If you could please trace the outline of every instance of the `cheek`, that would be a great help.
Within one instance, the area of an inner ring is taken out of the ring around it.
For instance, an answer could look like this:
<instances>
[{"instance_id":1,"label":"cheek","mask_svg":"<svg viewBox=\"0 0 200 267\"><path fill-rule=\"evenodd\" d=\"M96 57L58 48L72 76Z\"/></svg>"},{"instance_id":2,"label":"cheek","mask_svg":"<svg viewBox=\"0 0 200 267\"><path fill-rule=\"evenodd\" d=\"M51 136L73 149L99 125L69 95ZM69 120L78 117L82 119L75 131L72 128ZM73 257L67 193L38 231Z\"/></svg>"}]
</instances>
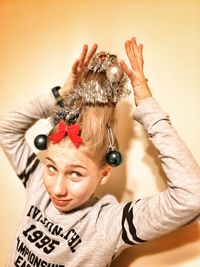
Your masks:
<instances>
[{"instance_id":1,"label":"cheek","mask_svg":"<svg viewBox=\"0 0 200 267\"><path fill-rule=\"evenodd\" d=\"M53 181L52 177L51 177L46 173L44 173L43 178L43 183L48 192L48 189L52 187Z\"/></svg>"},{"instance_id":2,"label":"cheek","mask_svg":"<svg viewBox=\"0 0 200 267\"><path fill-rule=\"evenodd\" d=\"M77 198L84 199L82 198L87 198L91 196L95 190L97 185L97 180L96 182L92 182L89 180L85 181L87 180L76 183L72 183L70 186L70 191L73 196Z\"/></svg>"}]
</instances>

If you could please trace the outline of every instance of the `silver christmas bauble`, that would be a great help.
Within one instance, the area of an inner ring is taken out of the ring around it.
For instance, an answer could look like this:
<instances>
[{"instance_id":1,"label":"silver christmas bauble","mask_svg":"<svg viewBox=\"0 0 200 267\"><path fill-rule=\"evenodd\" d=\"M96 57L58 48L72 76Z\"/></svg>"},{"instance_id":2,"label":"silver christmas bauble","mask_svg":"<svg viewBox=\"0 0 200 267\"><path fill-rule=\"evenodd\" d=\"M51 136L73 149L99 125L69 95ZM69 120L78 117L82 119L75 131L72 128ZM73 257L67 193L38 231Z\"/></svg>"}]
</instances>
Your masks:
<instances>
[{"instance_id":1,"label":"silver christmas bauble","mask_svg":"<svg viewBox=\"0 0 200 267\"><path fill-rule=\"evenodd\" d=\"M106 73L106 75L109 81L112 82L116 83L120 81L123 75L123 71L121 67L119 66L121 65L116 64L112 64L107 68Z\"/></svg>"}]
</instances>

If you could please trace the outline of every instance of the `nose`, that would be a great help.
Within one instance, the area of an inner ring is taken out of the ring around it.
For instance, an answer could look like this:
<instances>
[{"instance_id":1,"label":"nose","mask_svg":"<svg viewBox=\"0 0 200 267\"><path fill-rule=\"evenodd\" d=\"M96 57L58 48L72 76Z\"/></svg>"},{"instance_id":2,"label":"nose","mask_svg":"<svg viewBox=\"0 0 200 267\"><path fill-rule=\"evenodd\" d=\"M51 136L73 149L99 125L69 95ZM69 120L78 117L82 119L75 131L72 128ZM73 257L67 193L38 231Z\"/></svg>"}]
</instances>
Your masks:
<instances>
[{"instance_id":1,"label":"nose","mask_svg":"<svg viewBox=\"0 0 200 267\"><path fill-rule=\"evenodd\" d=\"M58 175L60 176L57 176L57 178L53 186L52 192L54 195L54 196L58 197L62 197L67 195L68 191L67 181L66 181L65 177L62 176L62 175Z\"/></svg>"}]
</instances>

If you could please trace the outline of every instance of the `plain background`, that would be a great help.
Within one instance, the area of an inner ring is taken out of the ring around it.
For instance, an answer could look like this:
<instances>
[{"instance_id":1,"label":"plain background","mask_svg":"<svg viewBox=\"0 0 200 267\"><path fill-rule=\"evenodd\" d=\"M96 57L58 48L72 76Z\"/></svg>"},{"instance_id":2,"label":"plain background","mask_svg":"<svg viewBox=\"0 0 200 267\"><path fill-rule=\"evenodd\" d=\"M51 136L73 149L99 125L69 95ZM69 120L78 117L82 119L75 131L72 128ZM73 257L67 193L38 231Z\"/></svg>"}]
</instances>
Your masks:
<instances>
[{"instance_id":1,"label":"plain background","mask_svg":"<svg viewBox=\"0 0 200 267\"><path fill-rule=\"evenodd\" d=\"M162 106L170 115L173 124L190 149L198 163L200 163L200 126L199 117L200 83L200 1L196 0L165 1L159 0L146 1L116 0L105 1L83 0L72 1L62 0L0 0L0 9L0 116L41 93L57 85L63 85L74 59L78 56L84 43L91 45L96 41L99 45L99 50L111 51L125 58L124 43L126 39L135 36L139 42L144 44L145 71L153 94ZM109 184L100 190L100 194L111 192L121 201L152 195L166 188L166 178L161 169L155 150L148 141L141 126L132 121L131 117L134 110L133 98L131 96L119 106L119 121L118 134L121 150L124 155L124 162L123 166L115 170ZM154 267L158 266L185 267L200 266L200 224L194 224L151 242L128 249L113 263L112 267L143 266ZM3 153L0 152L0 207L1 215L0 238L0 266L4 265L5 258L22 212L25 200L25 192ZM28 137L32 145L33 132Z\"/></svg>"}]
</instances>

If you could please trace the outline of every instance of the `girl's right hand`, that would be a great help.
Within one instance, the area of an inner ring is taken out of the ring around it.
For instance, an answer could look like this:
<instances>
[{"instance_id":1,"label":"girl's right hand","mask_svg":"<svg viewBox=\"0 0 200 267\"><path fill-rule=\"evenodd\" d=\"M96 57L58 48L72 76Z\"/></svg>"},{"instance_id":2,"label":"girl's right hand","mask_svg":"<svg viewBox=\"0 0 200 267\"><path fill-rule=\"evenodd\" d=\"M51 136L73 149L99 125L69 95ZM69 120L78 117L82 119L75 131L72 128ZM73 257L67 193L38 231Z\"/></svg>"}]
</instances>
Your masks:
<instances>
[{"instance_id":1,"label":"girl's right hand","mask_svg":"<svg viewBox=\"0 0 200 267\"><path fill-rule=\"evenodd\" d=\"M66 81L63 86L59 91L61 97L64 99L76 85L81 76L81 75L87 66L91 59L95 53L97 49L97 44L93 44L92 48L91 48L88 53L88 45L84 44L82 50L82 51L79 57L74 63L72 66L71 71Z\"/></svg>"}]
</instances>

